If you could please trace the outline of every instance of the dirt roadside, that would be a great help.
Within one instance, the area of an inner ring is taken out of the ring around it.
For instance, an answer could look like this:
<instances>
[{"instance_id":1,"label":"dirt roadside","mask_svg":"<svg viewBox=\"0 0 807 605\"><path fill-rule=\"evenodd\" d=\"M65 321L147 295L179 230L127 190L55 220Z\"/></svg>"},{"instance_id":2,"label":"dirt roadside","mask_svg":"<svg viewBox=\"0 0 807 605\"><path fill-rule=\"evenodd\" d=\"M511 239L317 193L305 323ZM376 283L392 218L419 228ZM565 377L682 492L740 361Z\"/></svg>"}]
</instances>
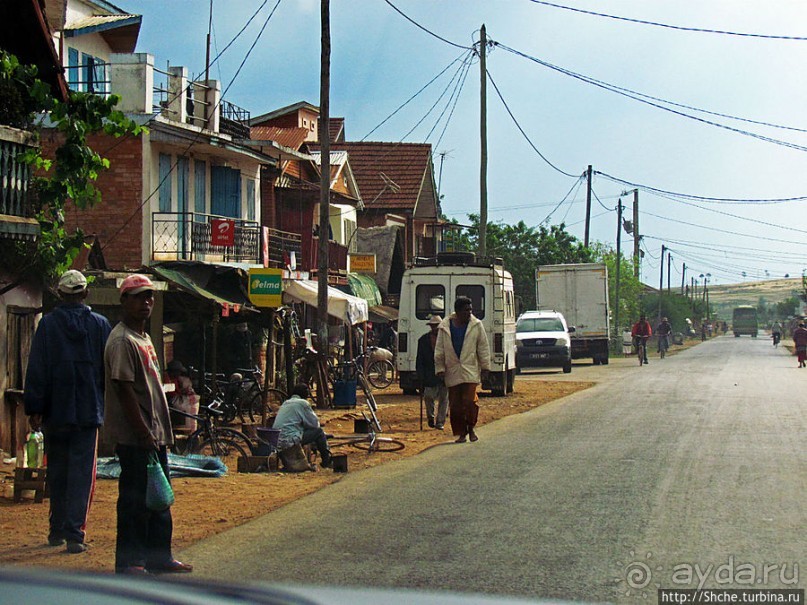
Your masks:
<instances>
[{"instance_id":1,"label":"dirt roadside","mask_svg":"<svg viewBox=\"0 0 807 605\"><path fill-rule=\"evenodd\" d=\"M173 507L174 529L174 547L177 552L205 538L249 521L340 480L345 475L326 470L299 474L273 473L241 474L233 472L222 478L186 478L173 480L177 503ZM114 556L117 483L111 480L99 480L89 518L87 542L91 548L81 555L67 555L62 547L50 547L46 545L48 505L27 500L15 505L11 498L0 497L0 564L113 571ZM349 473L415 455L432 445L453 441L449 430L420 429L420 406L418 397L406 396L399 389L392 388L376 393L379 404L379 415L385 434L405 442L406 448L400 452L368 454L349 447L342 447L334 452L348 454ZM481 397L479 423L483 425L513 414L521 413L591 386L593 382L522 380L516 382L516 392L506 398ZM334 434L352 433L354 414L349 410L327 410L318 412L327 432ZM0 487L13 482L13 466L0 464Z\"/></svg>"}]
</instances>

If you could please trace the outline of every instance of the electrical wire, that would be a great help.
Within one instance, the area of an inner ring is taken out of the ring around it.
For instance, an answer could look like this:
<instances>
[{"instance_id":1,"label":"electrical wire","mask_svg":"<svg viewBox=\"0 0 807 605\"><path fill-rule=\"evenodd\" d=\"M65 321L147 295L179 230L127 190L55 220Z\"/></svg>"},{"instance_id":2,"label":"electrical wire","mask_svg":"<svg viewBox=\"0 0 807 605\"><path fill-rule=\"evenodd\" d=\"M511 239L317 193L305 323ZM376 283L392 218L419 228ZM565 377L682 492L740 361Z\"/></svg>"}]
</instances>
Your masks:
<instances>
[{"instance_id":1,"label":"electrical wire","mask_svg":"<svg viewBox=\"0 0 807 605\"><path fill-rule=\"evenodd\" d=\"M455 47L470 50L471 47L461 45L453 42L433 32L406 15L389 0L384 0L389 6L408 21L426 33L445 43Z\"/></svg>"},{"instance_id":2,"label":"electrical wire","mask_svg":"<svg viewBox=\"0 0 807 605\"><path fill-rule=\"evenodd\" d=\"M495 45L513 54L529 60L562 74L642 103L670 113L708 125L716 127L773 144L807 152L807 147L794 143L737 128L688 114L657 103L641 96L633 91L560 67L497 42L493 42Z\"/></svg>"},{"instance_id":3,"label":"electrical wire","mask_svg":"<svg viewBox=\"0 0 807 605\"><path fill-rule=\"evenodd\" d=\"M614 211L613 209L609 209L600 199L592 187L592 194L600 205L601 207L610 212Z\"/></svg>"},{"instance_id":4,"label":"electrical wire","mask_svg":"<svg viewBox=\"0 0 807 605\"><path fill-rule=\"evenodd\" d=\"M453 105L452 106L439 137L432 147L435 149L439 148L445 134L449 125L450 124L457 106L460 96L469 72L470 71L471 63L469 62L461 83L459 90L455 96Z\"/></svg>"},{"instance_id":5,"label":"electrical wire","mask_svg":"<svg viewBox=\"0 0 807 605\"><path fill-rule=\"evenodd\" d=\"M457 78L457 80L447 103L438 116L433 126L424 138L424 143L428 141L442 120L448 110L449 113L438 141L434 144L433 148L437 148L439 145L452 117L472 64L468 60L465 64L465 69L461 76Z\"/></svg>"},{"instance_id":6,"label":"electrical wire","mask_svg":"<svg viewBox=\"0 0 807 605\"><path fill-rule=\"evenodd\" d=\"M578 177L559 168L548 159L535 145L515 117L494 80L488 70L486 70L487 77L493 86L499 98L516 126L530 146L539 156L542 160L557 172L571 178L578 178Z\"/></svg>"},{"instance_id":7,"label":"electrical wire","mask_svg":"<svg viewBox=\"0 0 807 605\"><path fill-rule=\"evenodd\" d=\"M619 16L581 9L552 3L545 0L529 0L536 4L562 9L579 13L638 24L646 25L682 31L701 33L705 33L775 40L802 41L807 40L807 37L750 33L722 30L671 25L663 23Z\"/></svg>"},{"instance_id":8,"label":"electrical wire","mask_svg":"<svg viewBox=\"0 0 807 605\"><path fill-rule=\"evenodd\" d=\"M575 188L580 186L584 177L583 175L580 175L567 193L564 198L559 201L553 209L539 224L543 224L547 222L550 218L566 200Z\"/></svg>"}]
</instances>

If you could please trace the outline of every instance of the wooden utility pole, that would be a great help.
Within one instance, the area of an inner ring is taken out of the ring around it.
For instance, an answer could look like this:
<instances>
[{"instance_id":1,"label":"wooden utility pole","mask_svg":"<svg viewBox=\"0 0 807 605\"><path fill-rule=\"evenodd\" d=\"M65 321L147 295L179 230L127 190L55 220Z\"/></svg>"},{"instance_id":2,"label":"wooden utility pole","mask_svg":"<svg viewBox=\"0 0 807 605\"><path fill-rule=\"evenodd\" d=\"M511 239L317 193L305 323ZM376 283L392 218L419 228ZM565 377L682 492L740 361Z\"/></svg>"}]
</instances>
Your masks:
<instances>
[{"instance_id":1,"label":"wooden utility pole","mask_svg":"<svg viewBox=\"0 0 807 605\"><path fill-rule=\"evenodd\" d=\"M663 288L664 266L664 259L666 247L665 245L662 245L661 250L660 275L660 280L658 298L658 320L660 321L661 316L662 312L662 296Z\"/></svg>"},{"instance_id":2,"label":"wooden utility pole","mask_svg":"<svg viewBox=\"0 0 807 605\"><path fill-rule=\"evenodd\" d=\"M482 24L480 32L480 137L481 141L480 158L480 218L478 252L481 257L486 256L487 197L487 136L486 113L486 26Z\"/></svg>"},{"instance_id":3,"label":"wooden utility pole","mask_svg":"<svg viewBox=\"0 0 807 605\"><path fill-rule=\"evenodd\" d=\"M686 264L684 262L683 265L682 273L681 290L682 297L685 293L686 268Z\"/></svg>"},{"instance_id":4,"label":"wooden utility pole","mask_svg":"<svg viewBox=\"0 0 807 605\"><path fill-rule=\"evenodd\" d=\"M633 252L634 268L634 275L637 280L640 276L640 243L639 220L639 193L638 189L634 189L633 194L633 228L634 248Z\"/></svg>"},{"instance_id":5,"label":"wooden utility pole","mask_svg":"<svg viewBox=\"0 0 807 605\"><path fill-rule=\"evenodd\" d=\"M671 271L671 263L672 259L671 255L668 250L667 257L667 290L669 295L671 289L670 285L671 275L670 277Z\"/></svg>"},{"instance_id":6,"label":"wooden utility pole","mask_svg":"<svg viewBox=\"0 0 807 605\"><path fill-rule=\"evenodd\" d=\"M620 276L621 254L622 208L621 198L619 198L618 203L616 246L616 260L615 283L615 307L614 314L616 330L621 341L622 330L620 323L619 313L620 305Z\"/></svg>"},{"instance_id":7,"label":"wooden utility pole","mask_svg":"<svg viewBox=\"0 0 807 605\"><path fill-rule=\"evenodd\" d=\"M584 246L588 248L590 239L590 222L591 208L592 186L592 166L588 164L586 172L587 187L586 200L585 226L584 237Z\"/></svg>"},{"instance_id":8,"label":"wooden utility pole","mask_svg":"<svg viewBox=\"0 0 807 605\"><path fill-rule=\"evenodd\" d=\"M330 35L329 0L321 0L321 55L319 137L321 161L319 231L318 264L318 287L317 310L318 332L319 339L318 350L323 353L327 353L328 337L328 298L329 236L330 168L329 106L330 68Z\"/></svg>"},{"instance_id":9,"label":"wooden utility pole","mask_svg":"<svg viewBox=\"0 0 807 605\"><path fill-rule=\"evenodd\" d=\"M205 87L204 96L205 106L203 109L205 128L208 128L209 121L212 116L212 112L209 107L209 76L210 60L211 38L213 14L213 0L210 0L209 7L209 26L206 38L205 80Z\"/></svg>"}]
</instances>

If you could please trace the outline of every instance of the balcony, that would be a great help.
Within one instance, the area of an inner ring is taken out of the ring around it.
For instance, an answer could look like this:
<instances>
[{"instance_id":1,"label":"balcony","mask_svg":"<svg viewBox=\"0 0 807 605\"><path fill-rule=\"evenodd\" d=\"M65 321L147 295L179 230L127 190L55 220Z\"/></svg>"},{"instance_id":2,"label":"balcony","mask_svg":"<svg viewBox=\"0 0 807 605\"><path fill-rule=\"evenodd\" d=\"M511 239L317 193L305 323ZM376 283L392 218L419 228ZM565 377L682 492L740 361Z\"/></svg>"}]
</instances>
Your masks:
<instances>
[{"instance_id":1,"label":"balcony","mask_svg":"<svg viewBox=\"0 0 807 605\"><path fill-rule=\"evenodd\" d=\"M331 240L328 243L328 266L329 272L338 272L347 273L347 267L348 247ZM318 271L319 237L312 237L311 242L311 262L310 271Z\"/></svg>"},{"instance_id":2,"label":"balcony","mask_svg":"<svg viewBox=\"0 0 807 605\"><path fill-rule=\"evenodd\" d=\"M250 112L226 100L222 99L220 105L220 120L219 124L220 132L231 135L234 139L250 139L250 134L249 121L251 116Z\"/></svg>"},{"instance_id":3,"label":"balcony","mask_svg":"<svg viewBox=\"0 0 807 605\"><path fill-rule=\"evenodd\" d=\"M285 268L290 265L292 256L294 256L296 261L295 266L300 271L302 264L302 241L301 235L270 228L267 228L268 234L268 253L269 259L268 263L270 267L281 268ZM302 268L303 271L308 268Z\"/></svg>"},{"instance_id":4,"label":"balcony","mask_svg":"<svg viewBox=\"0 0 807 605\"><path fill-rule=\"evenodd\" d=\"M261 259L261 228L258 222L213 215L195 213L157 212L152 214L152 261L183 260L191 260L207 262L240 262L258 264ZM234 222L234 232L233 245L213 245L212 221L217 219Z\"/></svg>"},{"instance_id":5,"label":"balcony","mask_svg":"<svg viewBox=\"0 0 807 605\"><path fill-rule=\"evenodd\" d=\"M0 125L0 237L33 240L39 236L39 224L33 217L34 211L29 196L30 169L28 165L19 161L18 156L31 148L32 135L26 131Z\"/></svg>"}]
</instances>

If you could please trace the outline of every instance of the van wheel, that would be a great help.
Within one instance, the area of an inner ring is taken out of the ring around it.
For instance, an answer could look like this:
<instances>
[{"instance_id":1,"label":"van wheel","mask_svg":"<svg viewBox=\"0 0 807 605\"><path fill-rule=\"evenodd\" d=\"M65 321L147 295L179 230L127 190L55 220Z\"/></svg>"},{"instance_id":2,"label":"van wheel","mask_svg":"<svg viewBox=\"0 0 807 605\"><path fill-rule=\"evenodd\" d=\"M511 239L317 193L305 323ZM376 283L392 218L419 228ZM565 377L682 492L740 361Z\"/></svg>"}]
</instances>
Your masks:
<instances>
[{"instance_id":1,"label":"van wheel","mask_svg":"<svg viewBox=\"0 0 807 605\"><path fill-rule=\"evenodd\" d=\"M572 369L572 365L570 360L564 364L563 369L563 373L567 373L565 374L571 373Z\"/></svg>"},{"instance_id":2,"label":"van wheel","mask_svg":"<svg viewBox=\"0 0 807 605\"><path fill-rule=\"evenodd\" d=\"M509 394L514 392L515 373L515 369L507 370L507 380L506 393Z\"/></svg>"}]
</instances>

